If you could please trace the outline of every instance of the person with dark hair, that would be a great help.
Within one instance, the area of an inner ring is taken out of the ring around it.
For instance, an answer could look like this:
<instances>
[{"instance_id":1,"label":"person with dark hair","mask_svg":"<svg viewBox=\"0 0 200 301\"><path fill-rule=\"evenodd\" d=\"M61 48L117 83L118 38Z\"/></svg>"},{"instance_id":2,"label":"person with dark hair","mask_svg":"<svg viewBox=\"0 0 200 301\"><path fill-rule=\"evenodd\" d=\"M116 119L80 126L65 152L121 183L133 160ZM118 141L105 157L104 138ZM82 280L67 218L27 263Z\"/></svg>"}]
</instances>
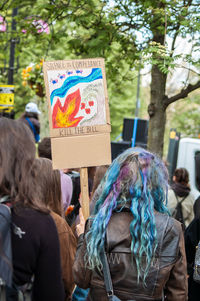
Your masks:
<instances>
[{"instance_id":1,"label":"person with dark hair","mask_svg":"<svg viewBox=\"0 0 200 301\"><path fill-rule=\"evenodd\" d=\"M187 261L188 279L188 301L199 301L200 283L195 282L193 278L193 274L195 269L195 255L200 239L200 217L196 217L190 224L186 229L185 232L185 245ZM199 274L199 267L197 267L197 271Z\"/></svg>"},{"instance_id":2,"label":"person with dark hair","mask_svg":"<svg viewBox=\"0 0 200 301\"><path fill-rule=\"evenodd\" d=\"M195 200L193 208L194 216L196 218L200 218L200 196Z\"/></svg>"},{"instance_id":3,"label":"person with dark hair","mask_svg":"<svg viewBox=\"0 0 200 301\"><path fill-rule=\"evenodd\" d=\"M52 160L51 147L51 141L50 137L44 137L38 144L38 153L39 157L44 158L46 158Z\"/></svg>"},{"instance_id":4,"label":"person with dark hair","mask_svg":"<svg viewBox=\"0 0 200 301\"><path fill-rule=\"evenodd\" d=\"M51 215L53 218L57 228L60 244L61 262L62 272L62 276L64 284L66 299L64 300L71 300L71 296L74 286L75 286L72 273L72 264L74 260L75 256L77 241L73 234L71 229L63 217L64 213L61 201L61 191L60 174L59 170L53 170L51 160L44 158L39 158L35 160L34 169L36 176L38 185L41 189L42 193L41 204L45 204L50 211L51 209Z\"/></svg>"},{"instance_id":5,"label":"person with dark hair","mask_svg":"<svg viewBox=\"0 0 200 301\"><path fill-rule=\"evenodd\" d=\"M60 170L61 184L62 202L64 211L66 211L66 210L70 204L72 197L72 190L73 190L71 177L63 172L64 171ZM52 160L51 144L51 140L50 137L45 137L39 142L38 147L38 153L39 157L46 158Z\"/></svg>"},{"instance_id":6,"label":"person with dark hair","mask_svg":"<svg viewBox=\"0 0 200 301\"><path fill-rule=\"evenodd\" d=\"M98 166L96 169L96 171L94 177L93 185L91 194L90 209L90 215L93 212L96 202L98 198L98 191L97 189L100 184L102 179L104 176L109 166L110 165L104 165L102 166Z\"/></svg>"},{"instance_id":7,"label":"person with dark hair","mask_svg":"<svg viewBox=\"0 0 200 301\"><path fill-rule=\"evenodd\" d=\"M186 168L179 168L175 170L173 178L173 184L171 185L171 189L169 189L168 202L168 207L173 215L175 216L174 214L178 203L181 202L181 206L183 218L183 221L186 228L194 218L193 208L194 202L194 197L190 191L191 191L189 183L189 174Z\"/></svg>"},{"instance_id":8,"label":"person with dark hair","mask_svg":"<svg viewBox=\"0 0 200 301\"><path fill-rule=\"evenodd\" d=\"M84 225L84 219L80 209L80 223L77 227L77 233L79 237L77 252L73 268L75 283L82 288L90 288L89 300L104 301L114 298L113 294L121 300L150 301L160 301L165 299L169 301L187 301L187 281L186 262L183 233L180 222L169 216L169 211L166 206L168 183L168 172L163 162L155 155L141 148L130 148L117 157L109 167L98 189L98 199L95 206L94 213ZM113 289L106 292L105 285L109 281L104 278L102 271L102 265L105 272L106 260L110 271Z\"/></svg>"},{"instance_id":9,"label":"person with dark hair","mask_svg":"<svg viewBox=\"0 0 200 301\"><path fill-rule=\"evenodd\" d=\"M92 200L92 199L94 195L96 190L105 174L109 166L110 165L101 165L103 166L98 166L95 171L93 183L91 195L90 199Z\"/></svg>"},{"instance_id":10,"label":"person with dark hair","mask_svg":"<svg viewBox=\"0 0 200 301\"><path fill-rule=\"evenodd\" d=\"M36 144L37 143L40 141L40 129L39 114L41 114L41 113L38 108L37 104L33 103L34 102L29 102L25 107L25 111L21 117L20 120L27 124L31 130L34 136Z\"/></svg>"},{"instance_id":11,"label":"person with dark hair","mask_svg":"<svg viewBox=\"0 0 200 301\"><path fill-rule=\"evenodd\" d=\"M2 117L0 120L0 194L1 203L4 199L4 205L11 207L12 222L17 227L18 231L11 230L13 263L13 289L8 289L8 300L17 300L11 297L10 293L14 294L14 287L18 286L22 286L33 281L32 296L32 301L42 301L46 300L51 301L64 301L64 288L61 275L61 265L58 236L55 224L45 205L41 202L42 196L42 191L38 185L33 166L35 158L35 145L33 137L29 128L23 123L18 120L16 121Z\"/></svg>"}]
</instances>

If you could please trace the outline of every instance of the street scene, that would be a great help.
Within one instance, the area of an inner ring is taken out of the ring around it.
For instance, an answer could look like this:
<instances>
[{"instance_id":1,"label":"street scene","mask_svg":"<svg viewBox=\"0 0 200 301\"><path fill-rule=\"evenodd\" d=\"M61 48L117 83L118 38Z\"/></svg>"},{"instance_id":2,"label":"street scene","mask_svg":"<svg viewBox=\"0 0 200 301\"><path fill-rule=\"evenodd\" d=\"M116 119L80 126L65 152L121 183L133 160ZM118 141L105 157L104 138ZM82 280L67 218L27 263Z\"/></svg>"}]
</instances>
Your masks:
<instances>
[{"instance_id":1,"label":"street scene","mask_svg":"<svg viewBox=\"0 0 200 301\"><path fill-rule=\"evenodd\" d=\"M200 301L200 288L200 55L200 0L194 0L133 0L1 0L0 5L0 301L171 301Z\"/></svg>"}]
</instances>

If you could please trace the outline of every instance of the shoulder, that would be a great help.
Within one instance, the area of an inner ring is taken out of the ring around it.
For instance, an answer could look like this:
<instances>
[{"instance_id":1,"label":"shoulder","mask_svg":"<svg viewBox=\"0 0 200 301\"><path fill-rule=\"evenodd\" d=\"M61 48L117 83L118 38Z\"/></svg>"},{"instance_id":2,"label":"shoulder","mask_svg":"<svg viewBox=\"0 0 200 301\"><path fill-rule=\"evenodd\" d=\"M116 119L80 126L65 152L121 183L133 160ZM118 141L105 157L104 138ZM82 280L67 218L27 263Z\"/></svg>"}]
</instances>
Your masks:
<instances>
[{"instance_id":1,"label":"shoulder","mask_svg":"<svg viewBox=\"0 0 200 301\"><path fill-rule=\"evenodd\" d=\"M172 196L176 195L175 194L172 188L170 187L168 190L168 196L174 195Z\"/></svg>"},{"instance_id":2,"label":"shoulder","mask_svg":"<svg viewBox=\"0 0 200 301\"><path fill-rule=\"evenodd\" d=\"M173 190L170 188L168 191L168 201L167 206L170 207L170 208L175 206L177 202L176 196Z\"/></svg>"},{"instance_id":3,"label":"shoulder","mask_svg":"<svg viewBox=\"0 0 200 301\"><path fill-rule=\"evenodd\" d=\"M168 201L173 200L171 199L176 199L175 193L174 193L173 189L169 188L168 193Z\"/></svg>"},{"instance_id":4,"label":"shoulder","mask_svg":"<svg viewBox=\"0 0 200 301\"><path fill-rule=\"evenodd\" d=\"M164 236L170 235L172 239L172 237L180 236L182 232L182 228L181 223L172 217L162 213L156 212L155 217L158 235L161 230L164 232Z\"/></svg>"},{"instance_id":5,"label":"shoulder","mask_svg":"<svg viewBox=\"0 0 200 301\"><path fill-rule=\"evenodd\" d=\"M37 232L38 230L38 233L49 232L49 226L52 230L52 227L54 227L54 223L52 218L49 213L44 213L40 211L30 208L22 208L12 211L12 218L14 222L18 225L22 225L29 229L33 232Z\"/></svg>"},{"instance_id":6,"label":"shoulder","mask_svg":"<svg viewBox=\"0 0 200 301\"><path fill-rule=\"evenodd\" d=\"M182 233L183 229L182 231L182 226L180 222L174 218L173 217L169 217L169 219L167 229L168 231L172 231L176 234L178 234Z\"/></svg>"},{"instance_id":7,"label":"shoulder","mask_svg":"<svg viewBox=\"0 0 200 301\"><path fill-rule=\"evenodd\" d=\"M199 232L199 237L200 235L200 217L197 217L196 219L195 217L186 229L185 234L189 234L191 232Z\"/></svg>"},{"instance_id":8,"label":"shoulder","mask_svg":"<svg viewBox=\"0 0 200 301\"><path fill-rule=\"evenodd\" d=\"M181 223L176 220L173 218L164 214L158 213L157 215L156 213L156 218L157 238L158 244L157 253L160 249L162 255L165 256L172 256L173 258L178 256L180 242L183 234Z\"/></svg>"},{"instance_id":9,"label":"shoulder","mask_svg":"<svg viewBox=\"0 0 200 301\"><path fill-rule=\"evenodd\" d=\"M50 214L43 213L34 209L26 208L20 208L22 209L12 212L12 220L15 225L20 228L22 232L26 235L23 235L23 240L25 240L31 244L39 247L52 247L58 240L58 236L55 224ZM19 240L18 236L13 233L13 237L16 242L17 238Z\"/></svg>"},{"instance_id":10,"label":"shoulder","mask_svg":"<svg viewBox=\"0 0 200 301\"><path fill-rule=\"evenodd\" d=\"M71 230L69 226L65 220L60 216L54 212L52 211L51 210L51 215L55 223L58 233L69 232L71 232Z\"/></svg>"},{"instance_id":11,"label":"shoulder","mask_svg":"<svg viewBox=\"0 0 200 301\"><path fill-rule=\"evenodd\" d=\"M33 117L29 117L29 120L36 125L39 125L40 124L39 120Z\"/></svg>"},{"instance_id":12,"label":"shoulder","mask_svg":"<svg viewBox=\"0 0 200 301\"><path fill-rule=\"evenodd\" d=\"M186 246L189 242L190 243L194 246L196 246L200 239L200 218L198 217L194 219L193 220L186 229L185 232L184 237L185 235L185 240Z\"/></svg>"},{"instance_id":13,"label":"shoulder","mask_svg":"<svg viewBox=\"0 0 200 301\"><path fill-rule=\"evenodd\" d=\"M187 197L186 199L189 201L193 204L195 203L195 199L194 195L190 192Z\"/></svg>"},{"instance_id":14,"label":"shoulder","mask_svg":"<svg viewBox=\"0 0 200 301\"><path fill-rule=\"evenodd\" d=\"M65 184L68 183L66 184L72 185L72 180L70 176L66 174L61 170L60 169L61 181L61 182L65 182Z\"/></svg>"}]
</instances>

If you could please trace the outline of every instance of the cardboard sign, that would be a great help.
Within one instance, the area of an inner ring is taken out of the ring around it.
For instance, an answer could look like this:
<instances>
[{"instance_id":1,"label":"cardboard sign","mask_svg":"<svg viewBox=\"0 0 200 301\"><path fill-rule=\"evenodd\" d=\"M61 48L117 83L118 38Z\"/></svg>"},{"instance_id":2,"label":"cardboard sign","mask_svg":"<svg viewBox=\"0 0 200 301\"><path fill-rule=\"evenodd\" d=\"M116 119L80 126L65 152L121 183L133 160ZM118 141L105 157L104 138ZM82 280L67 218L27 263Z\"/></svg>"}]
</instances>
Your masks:
<instances>
[{"instance_id":1,"label":"cardboard sign","mask_svg":"<svg viewBox=\"0 0 200 301\"><path fill-rule=\"evenodd\" d=\"M2 85L1 83L0 88L0 111L4 111L4 112L8 113L12 111L14 107L14 85Z\"/></svg>"},{"instance_id":2,"label":"cardboard sign","mask_svg":"<svg viewBox=\"0 0 200 301\"><path fill-rule=\"evenodd\" d=\"M88 59L64 61L60 61L44 62L43 66L46 92L48 100L50 132L52 147L52 151L53 167L58 169L67 168L77 168L102 165L111 163L110 136L111 127L110 122L108 100L105 70L104 59L100 58Z\"/></svg>"}]
</instances>

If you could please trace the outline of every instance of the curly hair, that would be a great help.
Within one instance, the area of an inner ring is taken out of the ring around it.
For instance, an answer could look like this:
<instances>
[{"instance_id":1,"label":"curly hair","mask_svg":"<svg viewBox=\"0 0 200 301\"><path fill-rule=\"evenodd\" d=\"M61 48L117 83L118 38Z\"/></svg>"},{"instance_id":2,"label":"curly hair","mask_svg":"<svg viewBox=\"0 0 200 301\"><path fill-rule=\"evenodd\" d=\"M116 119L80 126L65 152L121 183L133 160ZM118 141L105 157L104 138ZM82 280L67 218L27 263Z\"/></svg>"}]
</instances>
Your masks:
<instances>
[{"instance_id":1,"label":"curly hair","mask_svg":"<svg viewBox=\"0 0 200 301\"><path fill-rule=\"evenodd\" d=\"M179 168L175 170L174 175L175 177L175 181L182 184L187 186L189 182L189 174L187 170L188 169L183 168Z\"/></svg>"},{"instance_id":2,"label":"curly hair","mask_svg":"<svg viewBox=\"0 0 200 301\"><path fill-rule=\"evenodd\" d=\"M141 277L144 282L147 275L157 247L157 237L154 214L154 210L163 213L170 213L165 205L165 201L167 204L168 178L168 173L164 163L155 155L141 148L132 148L127 150L115 159L107 171L101 183L102 189L96 204L93 217L91 217L92 222L89 230L86 235L87 249L86 259L89 268L93 269L95 268L100 269L102 265L100 258L100 254L103 249L104 245L107 227L113 211L118 210L119 206L123 207L128 202L133 219L130 225L131 240L131 252L136 261L138 276L138 282ZM143 265L143 259L144 255L146 260L145 268Z\"/></svg>"}]
</instances>

